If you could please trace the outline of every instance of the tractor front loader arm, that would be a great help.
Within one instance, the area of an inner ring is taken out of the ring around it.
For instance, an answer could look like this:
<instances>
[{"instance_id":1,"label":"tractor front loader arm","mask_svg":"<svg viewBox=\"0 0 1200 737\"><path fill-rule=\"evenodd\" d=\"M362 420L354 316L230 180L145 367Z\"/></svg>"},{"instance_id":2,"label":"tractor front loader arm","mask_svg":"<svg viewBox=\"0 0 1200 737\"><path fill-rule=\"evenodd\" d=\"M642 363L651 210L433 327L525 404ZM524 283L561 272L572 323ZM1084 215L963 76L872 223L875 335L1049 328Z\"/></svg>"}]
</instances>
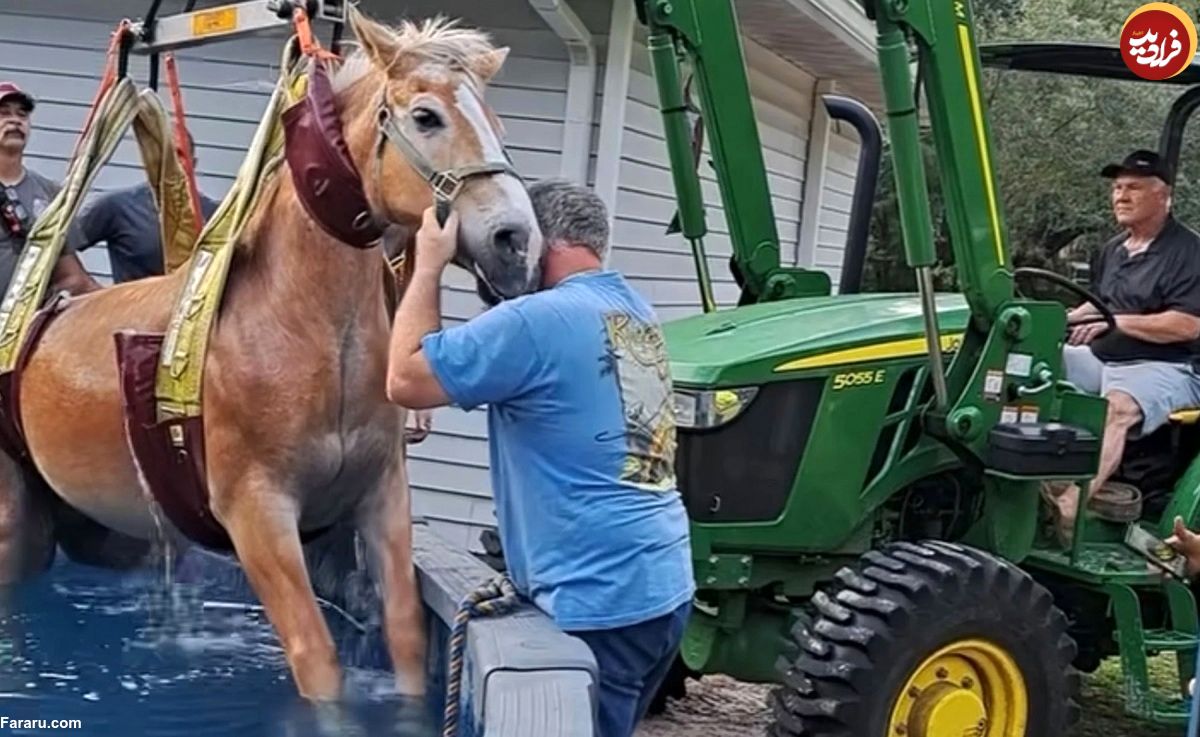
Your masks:
<instances>
[{"instance_id":1,"label":"tractor front loader arm","mask_svg":"<svg viewBox=\"0 0 1200 737\"><path fill-rule=\"evenodd\" d=\"M733 267L743 286L742 303L830 293L832 280L824 272L784 266L747 74L736 14L731 0L635 0L638 18L647 28L647 46L659 94L660 108L677 199L679 227L692 246L705 312L715 309L702 238L707 234L703 200L683 84L685 62L698 92L704 135L708 138L724 213L732 241Z\"/></svg>"},{"instance_id":2,"label":"tractor front loader arm","mask_svg":"<svg viewBox=\"0 0 1200 737\"><path fill-rule=\"evenodd\" d=\"M877 47L907 264L915 270L922 303L934 397L925 417L926 431L950 445L968 466L980 469L989 492L991 511L980 525L981 543L1019 558L1031 541L1037 506L1037 481L1054 478L1082 481L1096 474L1105 412L1103 399L1082 395L1064 380L1061 351L1067 320L1061 303L1016 298L1014 274L982 86L981 68L969 0L863 0L877 28ZM910 46L914 45L922 77L957 282L969 306L970 320L947 371L934 298L933 268L937 260L922 151L918 98L914 93ZM1054 458L1051 447L1070 447L1071 451Z\"/></svg>"}]
</instances>

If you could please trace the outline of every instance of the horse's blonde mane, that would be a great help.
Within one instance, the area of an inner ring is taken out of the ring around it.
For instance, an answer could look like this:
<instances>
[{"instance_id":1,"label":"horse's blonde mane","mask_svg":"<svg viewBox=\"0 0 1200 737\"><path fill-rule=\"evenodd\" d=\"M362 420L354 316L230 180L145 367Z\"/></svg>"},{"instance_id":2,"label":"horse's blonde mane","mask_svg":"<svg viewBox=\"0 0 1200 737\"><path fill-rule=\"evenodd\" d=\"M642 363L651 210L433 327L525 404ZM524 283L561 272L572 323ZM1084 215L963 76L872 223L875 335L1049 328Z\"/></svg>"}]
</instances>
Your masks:
<instances>
[{"instance_id":1,"label":"horse's blonde mane","mask_svg":"<svg viewBox=\"0 0 1200 737\"><path fill-rule=\"evenodd\" d=\"M489 34L478 29L459 27L458 20L439 15L420 22L405 20L395 27L377 23L378 28L389 37L396 53L388 63L389 69L402 60L415 60L445 66L464 73L477 88L480 82L472 72L470 61L495 49ZM355 42L353 52L347 55L331 79L334 91L341 92L371 73L375 68L369 54Z\"/></svg>"}]
</instances>

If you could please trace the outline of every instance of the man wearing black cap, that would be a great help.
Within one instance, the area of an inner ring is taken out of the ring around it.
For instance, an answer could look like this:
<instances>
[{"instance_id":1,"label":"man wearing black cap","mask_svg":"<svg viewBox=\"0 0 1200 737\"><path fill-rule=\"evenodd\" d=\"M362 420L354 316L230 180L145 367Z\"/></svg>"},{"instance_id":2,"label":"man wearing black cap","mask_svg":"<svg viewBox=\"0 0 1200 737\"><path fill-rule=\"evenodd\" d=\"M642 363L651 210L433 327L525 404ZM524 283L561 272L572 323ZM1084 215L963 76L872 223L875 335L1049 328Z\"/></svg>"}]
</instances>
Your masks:
<instances>
[{"instance_id":1,"label":"man wearing black cap","mask_svg":"<svg viewBox=\"0 0 1200 737\"><path fill-rule=\"evenodd\" d=\"M1109 402L1099 470L1088 492L1101 488L1119 465L1127 438L1148 435L1166 423L1172 411L1200 405L1200 235L1175 219L1171 212L1173 172L1155 151L1137 150L1122 161L1104 166L1101 175L1112 180L1111 201L1116 222L1125 230L1102 246L1092 278L1092 290L1109 308L1117 319L1114 331L1104 321L1082 322L1099 319L1099 312L1088 302L1068 311L1068 322L1073 325L1063 357L1067 378L1084 391L1103 395ZM1076 508L1077 490L1073 485L1057 498L1061 535L1068 539Z\"/></svg>"},{"instance_id":2,"label":"man wearing black cap","mask_svg":"<svg viewBox=\"0 0 1200 737\"><path fill-rule=\"evenodd\" d=\"M23 158L31 130L31 115L35 107L34 99L13 82L0 81L0 297L7 288L32 225L58 193L60 186L49 179L25 166ZM77 294L101 288L87 272L68 243L64 248L51 278L50 292L65 290Z\"/></svg>"}]
</instances>

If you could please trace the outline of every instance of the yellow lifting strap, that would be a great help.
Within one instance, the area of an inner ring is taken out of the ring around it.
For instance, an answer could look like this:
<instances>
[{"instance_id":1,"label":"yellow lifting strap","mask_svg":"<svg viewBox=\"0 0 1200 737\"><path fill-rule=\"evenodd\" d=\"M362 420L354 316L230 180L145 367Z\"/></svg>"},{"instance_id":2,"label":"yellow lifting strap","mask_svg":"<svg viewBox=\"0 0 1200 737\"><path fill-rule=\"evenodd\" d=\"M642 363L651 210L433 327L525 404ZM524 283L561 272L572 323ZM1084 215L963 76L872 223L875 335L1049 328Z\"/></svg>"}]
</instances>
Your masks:
<instances>
[{"instance_id":1,"label":"yellow lifting strap","mask_svg":"<svg viewBox=\"0 0 1200 737\"><path fill-rule=\"evenodd\" d=\"M0 372L8 372L14 368L19 349L26 337L32 316L41 304L68 234L68 227L100 168L111 158L139 107L135 85L127 78L122 78L106 90L97 104L93 122L81 137L62 188L32 227L3 300L0 304Z\"/></svg>"},{"instance_id":2,"label":"yellow lifting strap","mask_svg":"<svg viewBox=\"0 0 1200 737\"><path fill-rule=\"evenodd\" d=\"M187 175L176 151L173 135L165 108L156 94L150 89L141 93L139 114L133 123L144 169L158 209L162 253L165 273L171 273L183 265L192 254L197 241L199 213L193 212L188 189Z\"/></svg>"},{"instance_id":3,"label":"yellow lifting strap","mask_svg":"<svg viewBox=\"0 0 1200 737\"><path fill-rule=\"evenodd\" d=\"M212 326L219 308L235 245L260 198L263 184L283 162L284 134L281 118L283 111L302 98L306 92L307 57L295 56L296 40L294 36L285 46L280 77L232 188L206 225L193 251L185 285L175 305L164 340L156 377L157 419L163 421L174 418L200 416L202 407L201 396L206 354Z\"/></svg>"}]
</instances>

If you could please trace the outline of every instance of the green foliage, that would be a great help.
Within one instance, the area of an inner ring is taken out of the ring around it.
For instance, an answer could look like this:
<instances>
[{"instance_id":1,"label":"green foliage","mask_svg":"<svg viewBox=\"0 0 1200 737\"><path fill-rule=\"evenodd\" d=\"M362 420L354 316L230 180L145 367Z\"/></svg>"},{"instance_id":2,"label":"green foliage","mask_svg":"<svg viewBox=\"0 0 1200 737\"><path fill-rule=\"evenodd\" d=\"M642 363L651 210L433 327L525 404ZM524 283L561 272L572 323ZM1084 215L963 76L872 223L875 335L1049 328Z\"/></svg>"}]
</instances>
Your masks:
<instances>
[{"instance_id":1,"label":"green foliage","mask_svg":"<svg viewBox=\"0 0 1200 737\"><path fill-rule=\"evenodd\" d=\"M1156 149L1167 111L1175 98L1187 88L1181 85L1118 81L1016 71L984 69L984 94L1010 248L1018 265L1040 266L1073 275L1073 264L1089 262L1096 247L1117 232L1111 215L1107 181L1099 176L1100 167L1136 148ZM1099 3L1092 0L980 0L975 4L978 41L1085 41L1115 44L1125 18L1140 2ZM885 145L863 289L909 291L915 289L914 277L905 264L890 157ZM926 163L939 264L936 272L939 289L956 288L932 141L926 130ZM1177 217L1200 228L1200 198L1195 191L1199 161L1194 134L1185 134L1174 200ZM1179 4L1194 15L1197 9Z\"/></svg>"}]
</instances>

